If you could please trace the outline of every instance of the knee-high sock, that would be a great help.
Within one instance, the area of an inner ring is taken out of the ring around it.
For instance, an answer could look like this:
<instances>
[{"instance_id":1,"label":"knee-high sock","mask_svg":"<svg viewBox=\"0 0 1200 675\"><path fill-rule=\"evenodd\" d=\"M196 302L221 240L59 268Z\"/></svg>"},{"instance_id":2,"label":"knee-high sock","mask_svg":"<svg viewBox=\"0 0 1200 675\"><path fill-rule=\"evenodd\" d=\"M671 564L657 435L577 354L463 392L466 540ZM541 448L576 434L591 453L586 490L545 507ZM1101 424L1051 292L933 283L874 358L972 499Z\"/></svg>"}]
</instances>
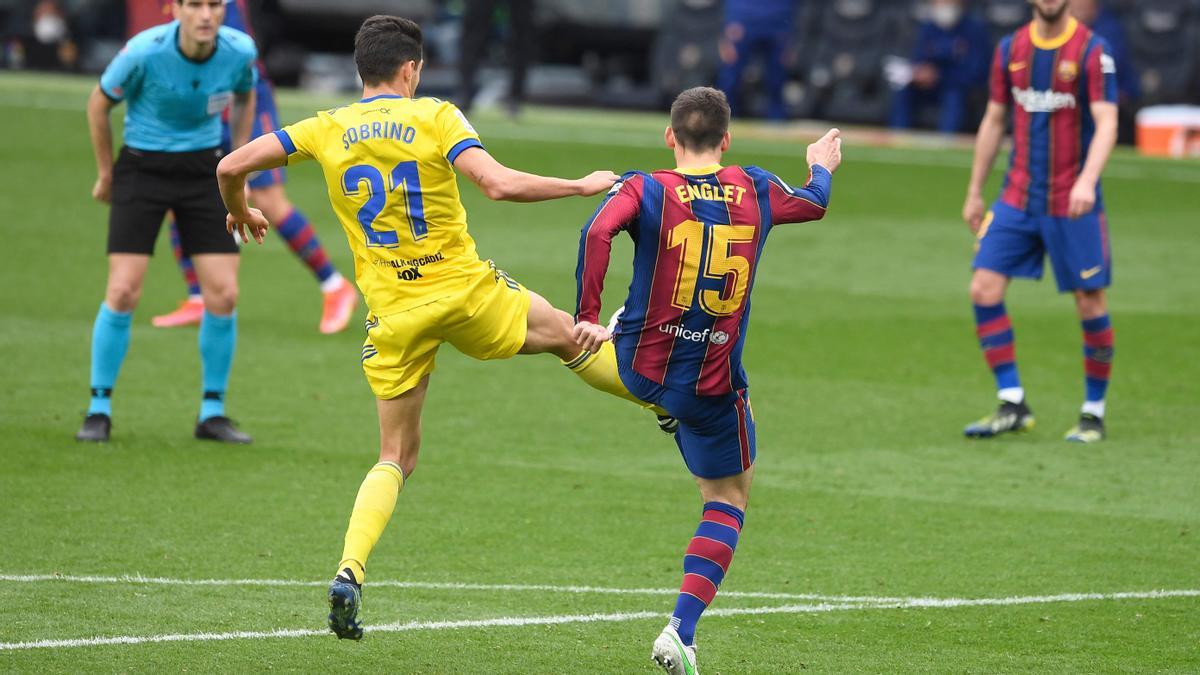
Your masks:
<instances>
[{"instance_id":1,"label":"knee-high sock","mask_svg":"<svg viewBox=\"0 0 1200 675\"><path fill-rule=\"evenodd\" d=\"M87 414L102 414L111 415L111 397L114 386L129 345L132 313L114 312L103 302L95 319L92 340L91 365L91 398Z\"/></svg>"},{"instance_id":2,"label":"knee-high sock","mask_svg":"<svg viewBox=\"0 0 1200 675\"><path fill-rule=\"evenodd\" d=\"M236 344L236 312L227 316L218 316L205 309L201 323L198 337L202 371L202 381L203 395L199 417L199 421L225 414L224 400Z\"/></svg>"},{"instance_id":3,"label":"knee-high sock","mask_svg":"<svg viewBox=\"0 0 1200 675\"><path fill-rule=\"evenodd\" d=\"M712 602L732 560L744 520L744 513L735 507L719 502L706 502L704 507L702 520L686 551L683 564L684 574L680 593L670 622L686 645L693 645L696 625L702 613Z\"/></svg>"},{"instance_id":4,"label":"knee-high sock","mask_svg":"<svg viewBox=\"0 0 1200 675\"><path fill-rule=\"evenodd\" d=\"M1018 403L1023 399L1023 393L1015 359L1014 334L1004 303L988 306L974 305L977 336L986 360L994 375L997 388L1003 399Z\"/></svg>"},{"instance_id":5,"label":"knee-high sock","mask_svg":"<svg viewBox=\"0 0 1200 675\"><path fill-rule=\"evenodd\" d=\"M1109 314L1099 317L1082 321L1084 352L1085 385L1086 393L1084 411L1103 417L1104 413L1104 403L1110 377L1114 353L1114 336Z\"/></svg>"},{"instance_id":6,"label":"knee-high sock","mask_svg":"<svg viewBox=\"0 0 1200 675\"><path fill-rule=\"evenodd\" d=\"M354 573L356 581L361 584L364 579L366 561L384 530L394 510L397 499L404 483L403 474L399 466L391 462L380 462L371 469L363 480L357 495L346 533L342 558L338 565L338 572L347 567Z\"/></svg>"},{"instance_id":7,"label":"knee-high sock","mask_svg":"<svg viewBox=\"0 0 1200 675\"><path fill-rule=\"evenodd\" d=\"M199 297L201 293L198 277L191 259L183 252L177 224L173 218L169 223L170 241L174 255L187 285L189 297Z\"/></svg>"},{"instance_id":8,"label":"knee-high sock","mask_svg":"<svg viewBox=\"0 0 1200 675\"><path fill-rule=\"evenodd\" d=\"M289 214L278 226L278 232L283 236L291 250L306 264L316 277L318 281L323 283L336 275L336 270L329 259L310 222L304 214L297 209L293 209Z\"/></svg>"},{"instance_id":9,"label":"knee-high sock","mask_svg":"<svg viewBox=\"0 0 1200 675\"><path fill-rule=\"evenodd\" d=\"M619 376L615 348L611 342L604 342L596 353L584 351L570 361L561 361L565 366L593 388L620 398L633 402L641 407L650 409L661 415L667 414L664 410L639 399L627 390Z\"/></svg>"}]
</instances>

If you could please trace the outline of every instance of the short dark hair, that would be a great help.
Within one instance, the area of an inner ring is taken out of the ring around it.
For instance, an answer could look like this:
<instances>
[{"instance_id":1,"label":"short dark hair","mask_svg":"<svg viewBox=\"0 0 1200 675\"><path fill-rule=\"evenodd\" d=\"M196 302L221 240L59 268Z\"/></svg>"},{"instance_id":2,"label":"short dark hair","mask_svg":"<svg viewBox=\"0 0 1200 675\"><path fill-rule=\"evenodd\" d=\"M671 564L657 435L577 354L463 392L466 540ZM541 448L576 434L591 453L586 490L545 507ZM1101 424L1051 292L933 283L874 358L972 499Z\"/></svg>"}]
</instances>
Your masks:
<instances>
[{"instance_id":1,"label":"short dark hair","mask_svg":"<svg viewBox=\"0 0 1200 675\"><path fill-rule=\"evenodd\" d=\"M422 32L418 24L408 19L386 15L376 15L366 19L356 34L354 58L359 74L365 85L371 86L391 81L405 62L422 60Z\"/></svg>"},{"instance_id":2,"label":"short dark hair","mask_svg":"<svg viewBox=\"0 0 1200 675\"><path fill-rule=\"evenodd\" d=\"M725 95L722 91L709 87L694 87L679 94L671 106L671 126L677 142L685 148L695 150L707 150L719 147L728 129L731 115L729 105Z\"/></svg>"}]
</instances>

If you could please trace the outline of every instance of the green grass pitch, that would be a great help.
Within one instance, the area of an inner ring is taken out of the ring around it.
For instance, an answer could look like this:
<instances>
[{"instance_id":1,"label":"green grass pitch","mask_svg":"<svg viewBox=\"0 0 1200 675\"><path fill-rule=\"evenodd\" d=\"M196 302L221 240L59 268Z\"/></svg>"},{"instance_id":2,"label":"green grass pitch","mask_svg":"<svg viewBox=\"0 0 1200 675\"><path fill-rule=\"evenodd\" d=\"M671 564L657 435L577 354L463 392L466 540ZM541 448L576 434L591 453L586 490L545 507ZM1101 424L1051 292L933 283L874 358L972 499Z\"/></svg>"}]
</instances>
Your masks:
<instances>
[{"instance_id":1,"label":"green grass pitch","mask_svg":"<svg viewBox=\"0 0 1200 675\"><path fill-rule=\"evenodd\" d=\"M353 645L324 634L324 581L333 571L354 492L377 455L373 400L359 369L361 328L322 337L318 287L275 235L243 255L238 351L229 396L230 412L256 440L250 447L224 447L190 440L200 390L195 329L152 329L149 318L173 307L184 291L165 240L154 258L116 395L114 442L100 448L71 440L86 404L90 330L105 280L106 209L88 198L95 173L82 109L91 80L5 75L0 81L1 147L0 386L0 671L335 670L441 673L651 672L649 647L673 605L681 554L699 517L699 499L673 445L643 412L589 390L548 356L482 364L443 349L425 410L422 460L371 562L364 618L386 628ZM848 144L827 220L774 231L757 282L747 359L760 435L757 480L738 557L698 637L703 672L1195 672L1200 670L1200 306L1199 165L1145 160L1120 151L1105 178L1116 266L1111 302L1118 343L1106 443L1084 448L1061 441L1082 397L1080 336L1071 301L1047 282L1016 282L1009 301L1020 364L1039 427L1020 437L968 443L959 430L993 406L990 377L976 346L966 288L973 242L958 218L970 157L964 149L891 149ZM520 123L482 114L476 121L490 152L516 168L561 175L670 166L660 135L666 116L534 111ZM466 184L463 193L479 251L561 308L571 307L577 234L598 200L572 199L537 205L494 204ZM350 273L350 256L315 164L290 169L289 194L312 218L341 272ZM804 174L802 142L739 126L728 161L759 164L799 183ZM615 308L629 275L629 243L618 244L605 301ZM283 93L282 117L296 120L333 101ZM292 580L287 584L186 585L202 579ZM164 636L174 641L90 644L89 639ZM173 583L136 583L78 577L157 576ZM1130 592L1135 598L1050 596ZM962 599L932 607L913 598ZM1153 589L1193 593L1152 598Z\"/></svg>"}]
</instances>

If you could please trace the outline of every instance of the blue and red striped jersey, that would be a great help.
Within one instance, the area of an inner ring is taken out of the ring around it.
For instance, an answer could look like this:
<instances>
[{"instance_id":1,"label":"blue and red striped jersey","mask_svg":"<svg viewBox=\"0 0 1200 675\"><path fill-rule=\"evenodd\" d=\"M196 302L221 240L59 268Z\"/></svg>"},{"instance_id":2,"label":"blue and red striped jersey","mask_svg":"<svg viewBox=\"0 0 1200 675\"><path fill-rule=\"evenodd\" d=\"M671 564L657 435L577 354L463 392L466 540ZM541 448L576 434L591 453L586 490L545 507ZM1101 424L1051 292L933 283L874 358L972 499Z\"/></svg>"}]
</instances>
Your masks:
<instances>
[{"instance_id":1,"label":"blue and red striped jersey","mask_svg":"<svg viewBox=\"0 0 1200 675\"><path fill-rule=\"evenodd\" d=\"M1100 101L1117 103L1118 95L1115 62L1105 42L1085 26L1072 19L1063 34L1050 41L1037 36L1035 24L1030 23L1001 41L994 55L990 85L990 101L1012 108L1013 148L1001 198L1004 203L1026 212L1064 217L1068 214L1069 194L1085 162L1095 127L1089 104ZM1097 190L1097 208L1102 205L1099 184Z\"/></svg>"},{"instance_id":2,"label":"blue and red striped jersey","mask_svg":"<svg viewBox=\"0 0 1200 675\"><path fill-rule=\"evenodd\" d=\"M644 377L671 389L710 397L745 388L748 382L741 362L756 271L768 233L775 224L813 221L824 217L830 194L831 174L821 166L814 166L807 186L795 190L773 174L757 167L728 166L689 171L630 172L617 182L582 231L578 263L576 320L599 323L602 291L614 237L624 230L634 241L633 277L615 335L618 357Z\"/></svg>"}]
</instances>

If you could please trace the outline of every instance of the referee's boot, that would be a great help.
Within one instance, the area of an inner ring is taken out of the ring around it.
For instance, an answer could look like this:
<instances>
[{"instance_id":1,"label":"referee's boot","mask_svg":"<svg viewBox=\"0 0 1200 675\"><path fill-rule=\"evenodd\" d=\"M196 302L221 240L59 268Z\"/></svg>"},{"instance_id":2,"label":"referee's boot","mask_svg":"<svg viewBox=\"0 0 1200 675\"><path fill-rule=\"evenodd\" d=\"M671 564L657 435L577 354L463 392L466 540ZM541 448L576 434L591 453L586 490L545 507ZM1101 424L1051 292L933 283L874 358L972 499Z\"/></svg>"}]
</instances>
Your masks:
<instances>
[{"instance_id":1,"label":"referee's boot","mask_svg":"<svg viewBox=\"0 0 1200 675\"><path fill-rule=\"evenodd\" d=\"M101 413L94 413L86 416L80 429L75 436L76 441L91 442L109 442L112 423L109 415Z\"/></svg>"},{"instance_id":2,"label":"referee's boot","mask_svg":"<svg viewBox=\"0 0 1200 675\"><path fill-rule=\"evenodd\" d=\"M197 423L194 433L195 439L217 441L226 443L241 444L248 444L252 442L252 437L237 429L233 421L226 416L213 416Z\"/></svg>"},{"instance_id":3,"label":"referee's boot","mask_svg":"<svg viewBox=\"0 0 1200 675\"><path fill-rule=\"evenodd\" d=\"M1033 428L1035 424L1035 419L1030 409L1024 401L1017 403L1002 401L996 412L967 426L964 430L964 435L969 438L988 438L1009 432L1027 431Z\"/></svg>"}]
</instances>

